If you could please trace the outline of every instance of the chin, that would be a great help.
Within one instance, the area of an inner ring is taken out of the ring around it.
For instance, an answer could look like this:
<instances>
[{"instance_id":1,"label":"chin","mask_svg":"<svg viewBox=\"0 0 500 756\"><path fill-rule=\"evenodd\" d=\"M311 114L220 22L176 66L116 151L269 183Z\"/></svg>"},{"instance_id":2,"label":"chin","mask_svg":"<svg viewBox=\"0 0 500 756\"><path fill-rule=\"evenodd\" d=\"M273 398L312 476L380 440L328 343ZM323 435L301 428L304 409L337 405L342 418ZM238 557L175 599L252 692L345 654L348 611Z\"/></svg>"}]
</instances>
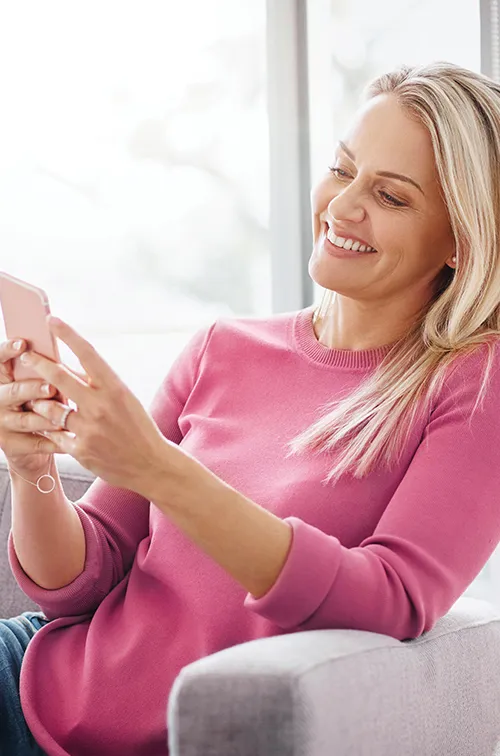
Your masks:
<instances>
[{"instance_id":1,"label":"chin","mask_svg":"<svg viewBox=\"0 0 500 756\"><path fill-rule=\"evenodd\" d=\"M353 296L358 289L358 283L357 279L348 281L346 277L341 281L337 271L336 276L332 275L332 266L326 261L321 258L323 257L315 247L309 260L308 271L310 278L319 286L324 289L349 297Z\"/></svg>"},{"instance_id":2,"label":"chin","mask_svg":"<svg viewBox=\"0 0 500 756\"><path fill-rule=\"evenodd\" d=\"M310 258L308 266L308 272L311 279L320 287L333 290L332 270L326 271L321 259L321 255L314 249Z\"/></svg>"}]
</instances>

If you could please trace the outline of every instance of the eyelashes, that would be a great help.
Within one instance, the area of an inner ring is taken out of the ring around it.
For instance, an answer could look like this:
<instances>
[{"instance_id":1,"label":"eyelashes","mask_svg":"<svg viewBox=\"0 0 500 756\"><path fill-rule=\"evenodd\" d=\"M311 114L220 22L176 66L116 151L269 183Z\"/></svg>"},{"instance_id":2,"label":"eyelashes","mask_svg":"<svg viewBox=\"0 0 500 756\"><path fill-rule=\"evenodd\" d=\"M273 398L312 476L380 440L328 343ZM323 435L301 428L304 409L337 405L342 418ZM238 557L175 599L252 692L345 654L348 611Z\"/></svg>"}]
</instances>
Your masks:
<instances>
[{"instance_id":1,"label":"eyelashes","mask_svg":"<svg viewBox=\"0 0 500 756\"><path fill-rule=\"evenodd\" d=\"M380 190L378 193L384 203L392 207L406 207L407 205L390 194L384 191L385 190ZM332 166L328 167L329 172L333 174L339 180L352 177L347 172L342 169Z\"/></svg>"}]
</instances>

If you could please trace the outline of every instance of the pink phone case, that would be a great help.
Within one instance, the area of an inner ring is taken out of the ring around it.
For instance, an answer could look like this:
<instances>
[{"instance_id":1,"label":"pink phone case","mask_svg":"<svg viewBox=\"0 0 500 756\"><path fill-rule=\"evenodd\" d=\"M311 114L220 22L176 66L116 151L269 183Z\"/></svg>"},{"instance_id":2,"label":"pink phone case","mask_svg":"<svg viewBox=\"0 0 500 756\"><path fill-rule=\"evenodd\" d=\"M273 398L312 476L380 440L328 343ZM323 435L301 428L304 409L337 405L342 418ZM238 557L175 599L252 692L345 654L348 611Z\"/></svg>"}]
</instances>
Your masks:
<instances>
[{"instance_id":1,"label":"pink phone case","mask_svg":"<svg viewBox=\"0 0 500 756\"><path fill-rule=\"evenodd\" d=\"M45 318L50 314L50 309L47 294L40 288L0 271L0 301L7 339L21 338L27 341L28 347L54 361L61 362L56 340L49 328ZM42 378L36 371L22 364L18 358L13 359L13 374L16 381L34 378ZM58 393L54 398L67 404L67 399Z\"/></svg>"}]
</instances>

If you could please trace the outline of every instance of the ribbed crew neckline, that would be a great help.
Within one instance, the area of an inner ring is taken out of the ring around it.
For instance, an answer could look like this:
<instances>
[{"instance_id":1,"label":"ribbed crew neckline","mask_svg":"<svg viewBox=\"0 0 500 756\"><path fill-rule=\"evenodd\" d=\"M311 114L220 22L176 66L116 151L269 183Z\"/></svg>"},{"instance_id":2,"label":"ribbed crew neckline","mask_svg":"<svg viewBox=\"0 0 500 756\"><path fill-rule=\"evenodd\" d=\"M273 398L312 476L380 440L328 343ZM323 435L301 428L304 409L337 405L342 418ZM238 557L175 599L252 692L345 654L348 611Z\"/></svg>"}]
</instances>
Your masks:
<instances>
[{"instance_id":1,"label":"ribbed crew neckline","mask_svg":"<svg viewBox=\"0 0 500 756\"><path fill-rule=\"evenodd\" d=\"M378 365L390 350L393 344L386 345L381 347L363 350L354 350L329 348L319 342L314 331L312 320L316 305L312 305L297 312L293 321L293 340L296 351L319 364L327 366L361 370L367 370Z\"/></svg>"}]
</instances>

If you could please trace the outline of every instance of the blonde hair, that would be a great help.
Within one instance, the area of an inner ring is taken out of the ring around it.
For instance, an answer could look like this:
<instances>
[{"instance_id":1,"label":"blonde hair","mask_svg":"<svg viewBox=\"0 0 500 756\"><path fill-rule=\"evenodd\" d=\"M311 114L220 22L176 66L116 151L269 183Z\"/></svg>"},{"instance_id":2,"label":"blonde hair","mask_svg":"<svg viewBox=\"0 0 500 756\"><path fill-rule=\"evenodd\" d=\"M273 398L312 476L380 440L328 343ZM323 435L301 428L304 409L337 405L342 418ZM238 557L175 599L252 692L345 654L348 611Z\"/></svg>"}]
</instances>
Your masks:
<instances>
[{"instance_id":1,"label":"blonde hair","mask_svg":"<svg viewBox=\"0 0 500 756\"><path fill-rule=\"evenodd\" d=\"M325 406L327 413L287 444L291 449L287 456L308 450L341 452L324 482L329 483L347 472L360 479L382 464L389 469L399 460L418 410L431 413L433 396L442 388L448 366L458 357L487 343L488 359L474 411L485 392L494 356L491 338L500 336L500 268L498 235L500 218L500 85L485 76L447 62L436 62L422 66L403 66L376 79L364 91L368 99L387 92L395 95L403 108L425 126L430 133L439 180L449 215L456 246L457 267L455 271L446 265L438 276L433 297L423 308L409 332L394 344L374 371L349 395ZM327 312L336 293L326 289L313 321Z\"/></svg>"}]
</instances>

